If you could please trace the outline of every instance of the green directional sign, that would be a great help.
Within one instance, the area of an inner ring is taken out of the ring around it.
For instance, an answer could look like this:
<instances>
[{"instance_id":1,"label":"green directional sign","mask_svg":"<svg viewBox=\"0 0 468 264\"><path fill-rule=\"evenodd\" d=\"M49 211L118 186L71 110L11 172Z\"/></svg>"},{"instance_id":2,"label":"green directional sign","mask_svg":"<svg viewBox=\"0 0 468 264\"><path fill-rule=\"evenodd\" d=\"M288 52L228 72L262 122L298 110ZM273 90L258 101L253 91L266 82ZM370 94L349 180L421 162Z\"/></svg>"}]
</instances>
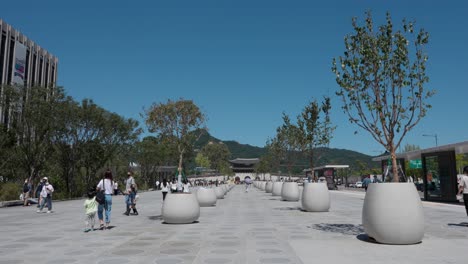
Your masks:
<instances>
[{"instance_id":1,"label":"green directional sign","mask_svg":"<svg viewBox=\"0 0 468 264\"><path fill-rule=\"evenodd\" d=\"M413 169L418 169L422 168L422 163L421 159L416 159L418 160L410 160L409 163L409 167Z\"/></svg>"}]
</instances>

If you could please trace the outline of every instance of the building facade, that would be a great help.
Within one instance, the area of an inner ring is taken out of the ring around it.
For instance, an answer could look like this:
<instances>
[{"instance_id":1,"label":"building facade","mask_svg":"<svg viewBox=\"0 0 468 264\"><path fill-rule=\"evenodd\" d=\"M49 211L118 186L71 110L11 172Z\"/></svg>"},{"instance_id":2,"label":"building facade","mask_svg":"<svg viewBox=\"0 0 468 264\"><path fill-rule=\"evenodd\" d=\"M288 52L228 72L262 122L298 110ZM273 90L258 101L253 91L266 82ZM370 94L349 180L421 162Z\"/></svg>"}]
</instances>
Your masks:
<instances>
[{"instance_id":1,"label":"building facade","mask_svg":"<svg viewBox=\"0 0 468 264\"><path fill-rule=\"evenodd\" d=\"M8 85L23 87L41 86L46 87L56 86L57 78L57 73L58 59L47 51L38 45L8 24L0 18L0 30L1 34L0 51L0 98L3 98L3 86ZM0 120L4 123L10 112L0 105Z\"/></svg>"}]
</instances>

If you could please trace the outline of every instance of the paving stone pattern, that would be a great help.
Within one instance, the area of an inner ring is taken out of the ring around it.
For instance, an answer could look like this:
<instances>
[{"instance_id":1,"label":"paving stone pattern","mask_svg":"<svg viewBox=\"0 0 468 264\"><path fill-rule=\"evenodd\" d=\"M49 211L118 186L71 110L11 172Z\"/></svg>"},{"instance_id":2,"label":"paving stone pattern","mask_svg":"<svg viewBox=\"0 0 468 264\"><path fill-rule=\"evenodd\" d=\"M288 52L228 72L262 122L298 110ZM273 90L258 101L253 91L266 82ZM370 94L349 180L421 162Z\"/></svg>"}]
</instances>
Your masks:
<instances>
[{"instance_id":1,"label":"paving stone pattern","mask_svg":"<svg viewBox=\"0 0 468 264\"><path fill-rule=\"evenodd\" d=\"M77 200L54 203L54 212L37 214L35 207L12 207L0 209L0 263L96 263L100 264L141 263L173 264L178 263L254 263L258 264L279 263L427 263L468 263L468 221L464 208L460 206L431 203L424 203L426 233L422 243L408 246L393 246L376 244L368 241L361 225L361 215L364 193L341 191L331 191L332 206L330 212L320 213L308 213L300 210L300 202L284 202L278 197L252 188L248 194L244 192L243 186L237 186L213 207L202 207L199 222L186 225L171 225L162 223L161 214L162 193L158 191L141 193L138 205L140 216L124 216L124 196L113 196L112 230L83 232L84 218L83 200Z\"/></svg>"}]
</instances>

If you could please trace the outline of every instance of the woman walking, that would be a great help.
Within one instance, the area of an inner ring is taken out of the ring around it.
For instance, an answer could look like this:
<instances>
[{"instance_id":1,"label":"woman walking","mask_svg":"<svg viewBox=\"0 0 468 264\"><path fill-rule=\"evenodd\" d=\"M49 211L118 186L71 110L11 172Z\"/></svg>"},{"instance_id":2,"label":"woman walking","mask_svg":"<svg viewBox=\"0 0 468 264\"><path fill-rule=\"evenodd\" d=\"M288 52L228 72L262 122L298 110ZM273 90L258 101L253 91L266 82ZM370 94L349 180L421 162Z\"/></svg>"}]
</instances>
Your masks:
<instances>
[{"instance_id":1,"label":"woman walking","mask_svg":"<svg viewBox=\"0 0 468 264\"><path fill-rule=\"evenodd\" d=\"M161 187L163 188L161 188L163 196L163 203L165 199L167 194L169 191L170 186L165 178L164 178L162 182L162 186Z\"/></svg>"},{"instance_id":2,"label":"woman walking","mask_svg":"<svg viewBox=\"0 0 468 264\"><path fill-rule=\"evenodd\" d=\"M107 170L104 175L104 179L100 180L100 181L97 186L97 191L99 191L104 190L105 198L105 203L103 204L99 204L98 209L98 216L100 223L100 230L104 230L109 228L110 223L111 219L112 197L113 189L113 178L112 174L110 170ZM104 217L103 212L105 209L105 226L104 223Z\"/></svg>"}]
</instances>

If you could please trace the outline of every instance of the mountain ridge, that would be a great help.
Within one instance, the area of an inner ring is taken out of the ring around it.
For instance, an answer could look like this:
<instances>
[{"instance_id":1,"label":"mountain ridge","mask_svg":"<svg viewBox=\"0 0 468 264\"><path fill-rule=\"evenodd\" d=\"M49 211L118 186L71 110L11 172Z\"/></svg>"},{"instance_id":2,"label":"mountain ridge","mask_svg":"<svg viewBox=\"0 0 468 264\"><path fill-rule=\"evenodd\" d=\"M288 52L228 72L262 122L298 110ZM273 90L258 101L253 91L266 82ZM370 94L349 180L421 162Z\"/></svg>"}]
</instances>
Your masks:
<instances>
[{"instance_id":1,"label":"mountain ridge","mask_svg":"<svg viewBox=\"0 0 468 264\"><path fill-rule=\"evenodd\" d=\"M345 164L350 165L351 168L358 169L358 162L362 166L366 166L366 169L371 168L379 168L379 163L371 161L373 157L356 151L344 149L332 148L327 148L325 147L316 149L321 153L321 157L318 161L314 162L319 166L327 164ZM267 153L267 149L263 147L259 147L241 143L233 140L221 140L213 136L206 130L200 137L194 147L200 149L210 142L221 142L227 146L231 153L231 159L240 158L260 158ZM303 158L296 163L307 166L308 162Z\"/></svg>"}]
</instances>

